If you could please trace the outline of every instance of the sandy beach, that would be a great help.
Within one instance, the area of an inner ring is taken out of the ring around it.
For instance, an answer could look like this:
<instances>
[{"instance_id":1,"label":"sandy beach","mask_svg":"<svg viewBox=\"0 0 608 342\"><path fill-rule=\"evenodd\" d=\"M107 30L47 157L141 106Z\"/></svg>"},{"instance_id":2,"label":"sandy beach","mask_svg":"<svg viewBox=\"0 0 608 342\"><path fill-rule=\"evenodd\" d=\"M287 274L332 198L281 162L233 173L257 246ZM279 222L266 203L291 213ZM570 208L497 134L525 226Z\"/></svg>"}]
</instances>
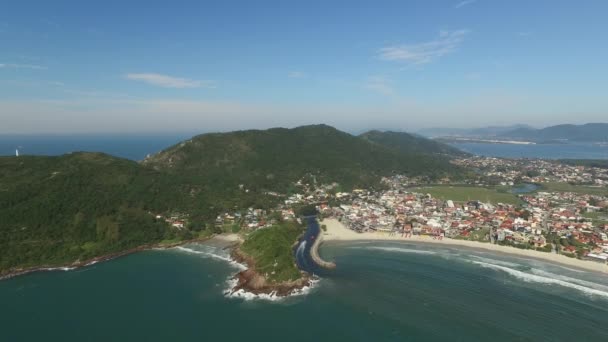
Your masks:
<instances>
[{"instance_id":1,"label":"sandy beach","mask_svg":"<svg viewBox=\"0 0 608 342\"><path fill-rule=\"evenodd\" d=\"M581 260L557 254L540 252L532 250L517 249L517 248L473 241L459 240L447 238L440 240L435 240L431 237L423 236L415 236L408 238L404 238L399 235L395 235L391 236L386 233L358 233L349 229L336 219L325 219L320 223L327 226L327 231L323 233L323 240L327 242L334 241L382 241L401 242L442 245L453 247L464 247L480 249L492 251L514 255L522 257L533 258L587 270L608 274L608 265L597 262Z\"/></svg>"}]
</instances>

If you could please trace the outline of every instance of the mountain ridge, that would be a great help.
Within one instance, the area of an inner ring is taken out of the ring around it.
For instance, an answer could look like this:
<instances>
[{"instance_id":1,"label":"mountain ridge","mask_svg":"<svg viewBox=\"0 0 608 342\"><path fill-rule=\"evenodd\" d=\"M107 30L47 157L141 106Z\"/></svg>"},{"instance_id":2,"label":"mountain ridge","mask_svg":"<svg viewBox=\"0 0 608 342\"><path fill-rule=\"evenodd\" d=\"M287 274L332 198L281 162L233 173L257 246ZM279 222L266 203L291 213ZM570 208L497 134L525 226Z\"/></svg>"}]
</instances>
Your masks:
<instances>
[{"instance_id":1,"label":"mountain ridge","mask_svg":"<svg viewBox=\"0 0 608 342\"><path fill-rule=\"evenodd\" d=\"M590 142L601 142L608 141L608 123L588 123L580 125L568 124L563 124L551 126L540 129L528 129L522 128L500 134L500 136L506 138L523 139L535 141L550 140L556 140Z\"/></svg>"}]
</instances>

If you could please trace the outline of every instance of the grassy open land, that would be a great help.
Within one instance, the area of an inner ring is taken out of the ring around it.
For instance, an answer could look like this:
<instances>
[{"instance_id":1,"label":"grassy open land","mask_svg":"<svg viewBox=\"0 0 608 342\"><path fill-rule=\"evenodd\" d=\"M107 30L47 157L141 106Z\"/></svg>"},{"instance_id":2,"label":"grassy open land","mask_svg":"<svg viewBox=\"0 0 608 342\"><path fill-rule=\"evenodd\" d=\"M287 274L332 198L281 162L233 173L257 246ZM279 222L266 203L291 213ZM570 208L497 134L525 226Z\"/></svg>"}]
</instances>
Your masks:
<instances>
[{"instance_id":1,"label":"grassy open land","mask_svg":"<svg viewBox=\"0 0 608 342\"><path fill-rule=\"evenodd\" d=\"M552 182L542 183L542 187L540 191L559 192L569 192L585 194L596 195L608 195L608 188L604 187L593 187L581 185L572 185L568 183Z\"/></svg>"},{"instance_id":2,"label":"grassy open land","mask_svg":"<svg viewBox=\"0 0 608 342\"><path fill-rule=\"evenodd\" d=\"M481 228L481 229L473 231L471 233L468 237L458 236L455 238L457 239L475 241L481 242L485 242L489 243L490 242L486 237L490 232L490 228Z\"/></svg>"},{"instance_id":3,"label":"grassy open land","mask_svg":"<svg viewBox=\"0 0 608 342\"><path fill-rule=\"evenodd\" d=\"M608 213L604 212L589 212L587 213L583 213L582 216L592 219L595 224L607 224L608 222Z\"/></svg>"},{"instance_id":4,"label":"grassy open land","mask_svg":"<svg viewBox=\"0 0 608 342\"><path fill-rule=\"evenodd\" d=\"M296 266L292 246L305 229L294 222L285 222L268 228L260 229L250 234L242 245L241 250L250 256L255 260L255 265L256 271L265 276L272 282L277 282L300 279L300 272Z\"/></svg>"},{"instance_id":5,"label":"grassy open land","mask_svg":"<svg viewBox=\"0 0 608 342\"><path fill-rule=\"evenodd\" d=\"M241 229L239 224L237 223L224 223L222 227L222 232L225 233L238 233Z\"/></svg>"},{"instance_id":6,"label":"grassy open land","mask_svg":"<svg viewBox=\"0 0 608 342\"><path fill-rule=\"evenodd\" d=\"M464 202L472 200L478 200L484 202L498 203L517 204L521 203L520 199L515 194L499 192L494 189L480 187L466 186L456 186L443 185L439 186L421 187L412 189L413 191L431 194L434 197L445 200L452 200L456 202Z\"/></svg>"}]
</instances>

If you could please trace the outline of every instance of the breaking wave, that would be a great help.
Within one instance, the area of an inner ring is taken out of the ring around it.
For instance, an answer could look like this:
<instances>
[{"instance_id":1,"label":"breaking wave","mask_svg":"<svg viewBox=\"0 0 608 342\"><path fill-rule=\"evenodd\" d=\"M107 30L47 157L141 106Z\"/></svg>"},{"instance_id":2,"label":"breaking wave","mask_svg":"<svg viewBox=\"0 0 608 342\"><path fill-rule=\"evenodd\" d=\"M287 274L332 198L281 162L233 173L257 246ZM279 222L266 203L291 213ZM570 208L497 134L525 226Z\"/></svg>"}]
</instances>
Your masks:
<instances>
[{"instance_id":1,"label":"breaking wave","mask_svg":"<svg viewBox=\"0 0 608 342\"><path fill-rule=\"evenodd\" d=\"M413 249L406 248L392 247L390 247L368 246L370 247L352 247L350 248L357 249L382 250L383 251L405 253L414 254L418 254L433 255L438 253L434 251L425 250Z\"/></svg>"},{"instance_id":2,"label":"breaking wave","mask_svg":"<svg viewBox=\"0 0 608 342\"><path fill-rule=\"evenodd\" d=\"M495 264L473 260L472 262L482 267L496 270L504 272L516 278L526 282L553 285L557 285L579 291L587 295L598 296L608 299L608 291L596 288L598 284L572 278L534 269L530 270L534 273L528 273L507 267Z\"/></svg>"},{"instance_id":3,"label":"breaking wave","mask_svg":"<svg viewBox=\"0 0 608 342\"><path fill-rule=\"evenodd\" d=\"M209 258L224 261L237 268L241 270L247 269L246 266L233 260L230 256L224 253L218 253L218 250L212 247L203 246L207 248L202 250L180 246L174 248L183 252L200 255L205 258Z\"/></svg>"},{"instance_id":4,"label":"breaking wave","mask_svg":"<svg viewBox=\"0 0 608 342\"><path fill-rule=\"evenodd\" d=\"M318 279L314 279L310 281L310 286L304 286L303 288L294 290L289 294L285 296L278 296L275 291L268 294L263 293L257 294L240 289L236 291L233 291L234 287L238 284L238 280L234 277L227 280L227 288L223 293L226 298L241 299L246 301L259 300L269 301L276 302L283 301L289 298L293 297L304 296L308 294L316 287L320 280Z\"/></svg>"},{"instance_id":5,"label":"breaking wave","mask_svg":"<svg viewBox=\"0 0 608 342\"><path fill-rule=\"evenodd\" d=\"M513 267L517 268L518 267L522 267L522 265L517 263L500 260L497 260L489 258L479 256L475 255L470 255L470 257L475 259L480 262L486 262L484 263L499 265L507 267ZM475 260L470 260L473 261Z\"/></svg>"},{"instance_id":6,"label":"breaking wave","mask_svg":"<svg viewBox=\"0 0 608 342\"><path fill-rule=\"evenodd\" d=\"M42 271L70 271L76 269L76 267L53 267L51 268L45 268L39 269Z\"/></svg>"},{"instance_id":7,"label":"breaking wave","mask_svg":"<svg viewBox=\"0 0 608 342\"><path fill-rule=\"evenodd\" d=\"M288 296L279 296L275 293L263 294L265 293L257 294L240 289L236 291L233 290L238 283L238 279L234 276L230 276L226 282L226 288L223 292L224 296L228 298L241 299L246 301L255 300L276 301L280 301L290 297L303 296L311 292L319 281L319 279L313 279L310 286L304 286L303 288L293 290ZM224 261L241 271L247 269L246 265L236 262L224 251L210 246L198 245L192 248L181 246L176 247L173 249L183 252L198 255L202 257ZM303 243L305 247L305 241Z\"/></svg>"}]
</instances>

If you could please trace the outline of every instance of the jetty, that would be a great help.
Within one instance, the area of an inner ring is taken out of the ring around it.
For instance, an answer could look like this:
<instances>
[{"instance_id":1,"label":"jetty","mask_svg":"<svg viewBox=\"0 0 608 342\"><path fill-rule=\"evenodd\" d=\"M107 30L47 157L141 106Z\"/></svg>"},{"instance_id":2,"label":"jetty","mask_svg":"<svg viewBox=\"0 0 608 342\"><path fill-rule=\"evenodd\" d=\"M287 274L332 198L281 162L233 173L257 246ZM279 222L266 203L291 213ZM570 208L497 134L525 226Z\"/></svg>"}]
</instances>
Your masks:
<instances>
[{"instance_id":1,"label":"jetty","mask_svg":"<svg viewBox=\"0 0 608 342\"><path fill-rule=\"evenodd\" d=\"M323 232L319 230L319 233L315 240L313 245L310 250L310 253L313 260L316 264L323 268L330 269L335 269L337 265L333 262L328 262L324 260L319 256L318 251L319 246L322 244L323 240Z\"/></svg>"}]
</instances>

